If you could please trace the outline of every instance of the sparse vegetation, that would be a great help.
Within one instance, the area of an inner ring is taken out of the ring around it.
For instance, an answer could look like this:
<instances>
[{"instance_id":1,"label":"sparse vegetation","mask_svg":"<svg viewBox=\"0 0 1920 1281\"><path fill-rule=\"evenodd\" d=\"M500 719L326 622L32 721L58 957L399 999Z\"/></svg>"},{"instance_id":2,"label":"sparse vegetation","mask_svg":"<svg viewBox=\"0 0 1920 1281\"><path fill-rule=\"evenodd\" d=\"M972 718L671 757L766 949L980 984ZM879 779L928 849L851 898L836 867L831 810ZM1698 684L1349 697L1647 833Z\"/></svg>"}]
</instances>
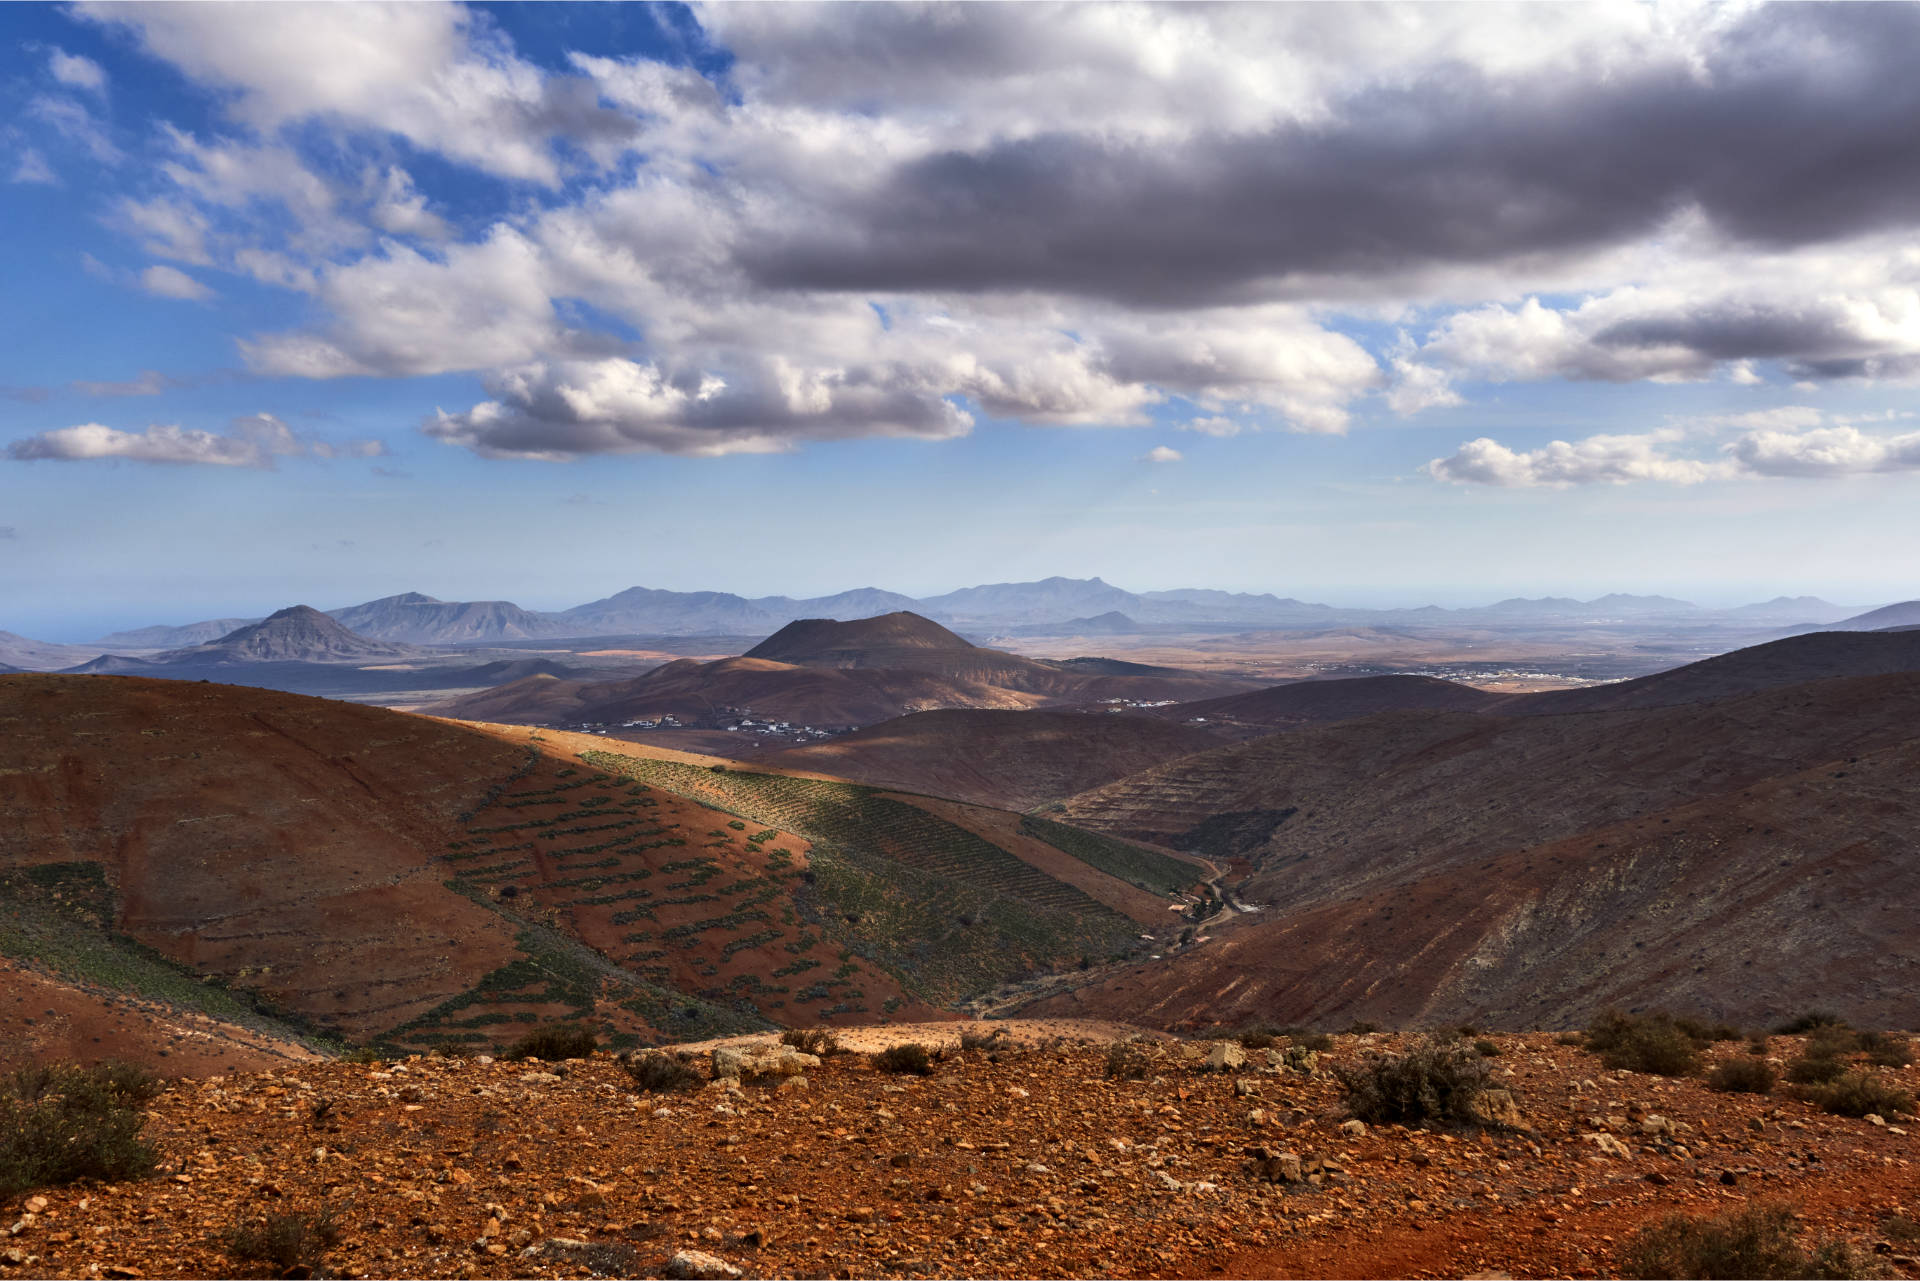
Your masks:
<instances>
[{"instance_id":1,"label":"sparse vegetation","mask_svg":"<svg viewBox=\"0 0 1920 1281\"><path fill-rule=\"evenodd\" d=\"M215 1242L229 1259L278 1278L323 1276L326 1252L341 1241L343 1232L334 1207L327 1203L313 1209L298 1209L238 1220L216 1235Z\"/></svg>"},{"instance_id":2,"label":"sparse vegetation","mask_svg":"<svg viewBox=\"0 0 1920 1281\"><path fill-rule=\"evenodd\" d=\"M1789 1062L1786 1074L1788 1080L1796 1084L1818 1084L1830 1082L1842 1076L1846 1070L1845 1064L1837 1057L1825 1055L1804 1055Z\"/></svg>"},{"instance_id":3,"label":"sparse vegetation","mask_svg":"<svg viewBox=\"0 0 1920 1281\"><path fill-rule=\"evenodd\" d=\"M873 1056L872 1065L880 1071L899 1074L932 1075L934 1070L932 1054L925 1045L915 1042L909 1042L893 1046Z\"/></svg>"},{"instance_id":4,"label":"sparse vegetation","mask_svg":"<svg viewBox=\"0 0 1920 1281\"><path fill-rule=\"evenodd\" d=\"M512 1043L503 1054L505 1058L518 1060L532 1058L550 1062L589 1057L597 1047L597 1039L590 1029L576 1024L555 1024L534 1029Z\"/></svg>"},{"instance_id":5,"label":"sparse vegetation","mask_svg":"<svg viewBox=\"0 0 1920 1281\"><path fill-rule=\"evenodd\" d=\"M0 1197L36 1187L63 1185L85 1180L118 1181L144 1177L154 1171L156 1149L140 1137L145 1119L140 1107L159 1093L164 1084L141 1068L112 1063L93 1068L64 1065L22 1068L0 1079Z\"/></svg>"},{"instance_id":6,"label":"sparse vegetation","mask_svg":"<svg viewBox=\"0 0 1920 1281\"><path fill-rule=\"evenodd\" d=\"M1797 1241L1799 1229L1791 1209L1781 1204L1747 1207L1712 1217L1695 1217L1676 1214L1639 1231L1627 1245L1620 1259L1621 1274L1633 1278L1853 1278L1873 1275L1871 1268L1843 1242L1821 1242L1809 1251Z\"/></svg>"},{"instance_id":7,"label":"sparse vegetation","mask_svg":"<svg viewBox=\"0 0 1920 1281\"><path fill-rule=\"evenodd\" d=\"M676 1055L662 1051L650 1051L621 1058L621 1065L634 1084L643 1092L660 1093L699 1088L706 1081L699 1071Z\"/></svg>"},{"instance_id":8,"label":"sparse vegetation","mask_svg":"<svg viewBox=\"0 0 1920 1281\"><path fill-rule=\"evenodd\" d=\"M1770 1094L1776 1082L1776 1073L1770 1064L1761 1059L1746 1057L1730 1059L1716 1066L1709 1072L1706 1083L1710 1089L1724 1093Z\"/></svg>"},{"instance_id":9,"label":"sparse vegetation","mask_svg":"<svg viewBox=\"0 0 1920 1281\"><path fill-rule=\"evenodd\" d=\"M1915 1101L1911 1094L1893 1085L1880 1075L1872 1072L1848 1072L1827 1083L1808 1086L1804 1091L1805 1097L1826 1112L1851 1117L1862 1117L1871 1114L1885 1117L1914 1111Z\"/></svg>"},{"instance_id":10,"label":"sparse vegetation","mask_svg":"<svg viewBox=\"0 0 1920 1281\"><path fill-rule=\"evenodd\" d=\"M1288 1038L1292 1046L1317 1053L1328 1053L1333 1047L1332 1036L1324 1032L1301 1030L1293 1030L1288 1033Z\"/></svg>"},{"instance_id":11,"label":"sparse vegetation","mask_svg":"<svg viewBox=\"0 0 1920 1281\"><path fill-rule=\"evenodd\" d=\"M1006 1029L1000 1026L987 1031L976 1027L967 1027L962 1029L959 1039L959 1048L963 1051L992 1051L1006 1048L1010 1043Z\"/></svg>"},{"instance_id":12,"label":"sparse vegetation","mask_svg":"<svg viewBox=\"0 0 1920 1281\"><path fill-rule=\"evenodd\" d=\"M842 1049L836 1036L831 1030L823 1028L787 1029L781 1035L782 1044L823 1058L838 1054Z\"/></svg>"},{"instance_id":13,"label":"sparse vegetation","mask_svg":"<svg viewBox=\"0 0 1920 1281\"><path fill-rule=\"evenodd\" d=\"M1491 1069L1480 1055L1464 1045L1427 1040L1400 1055L1375 1055L1358 1067L1335 1066L1334 1071L1346 1094L1347 1109L1356 1118L1373 1124L1437 1125L1466 1125L1476 1123L1473 1100L1488 1088Z\"/></svg>"},{"instance_id":14,"label":"sparse vegetation","mask_svg":"<svg viewBox=\"0 0 1920 1281\"><path fill-rule=\"evenodd\" d=\"M1499 1057L1502 1052L1500 1048L1495 1042L1484 1038L1474 1041L1474 1050L1483 1057Z\"/></svg>"},{"instance_id":15,"label":"sparse vegetation","mask_svg":"<svg viewBox=\"0 0 1920 1281\"><path fill-rule=\"evenodd\" d=\"M1874 1031L1863 1031L1857 1035L1857 1048L1866 1055L1869 1062L1877 1066L1896 1068L1908 1066L1913 1062L1911 1043L1905 1036Z\"/></svg>"},{"instance_id":16,"label":"sparse vegetation","mask_svg":"<svg viewBox=\"0 0 1920 1281\"><path fill-rule=\"evenodd\" d=\"M1813 1010L1804 1013L1776 1027L1774 1032L1781 1035L1805 1035L1821 1028L1844 1027L1846 1022L1842 1017L1829 1011Z\"/></svg>"},{"instance_id":17,"label":"sparse vegetation","mask_svg":"<svg viewBox=\"0 0 1920 1281\"><path fill-rule=\"evenodd\" d=\"M1690 1076L1699 1069L1699 1044L1673 1016L1661 1010L1633 1016L1610 1008L1596 1017L1586 1032L1584 1047L1600 1055L1607 1068L1668 1076Z\"/></svg>"}]
</instances>

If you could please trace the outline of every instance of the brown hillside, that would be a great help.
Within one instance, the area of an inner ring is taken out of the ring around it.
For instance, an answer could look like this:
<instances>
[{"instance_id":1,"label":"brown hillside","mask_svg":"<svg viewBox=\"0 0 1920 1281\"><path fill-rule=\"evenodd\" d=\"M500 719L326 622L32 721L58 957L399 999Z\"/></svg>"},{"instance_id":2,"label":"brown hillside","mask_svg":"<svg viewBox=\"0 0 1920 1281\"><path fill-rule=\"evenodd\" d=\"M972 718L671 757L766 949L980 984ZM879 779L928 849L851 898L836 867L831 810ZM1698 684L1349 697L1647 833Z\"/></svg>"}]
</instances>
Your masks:
<instances>
[{"instance_id":1,"label":"brown hillside","mask_svg":"<svg viewBox=\"0 0 1920 1281\"><path fill-rule=\"evenodd\" d=\"M1203 730L1136 715L1040 711L1024 712L950 709L912 714L827 741L758 758L756 765L817 771L868 783L1022 811L1099 786L1175 758L1218 746L1221 740Z\"/></svg>"},{"instance_id":2,"label":"brown hillside","mask_svg":"<svg viewBox=\"0 0 1920 1281\"><path fill-rule=\"evenodd\" d=\"M1345 679L1303 681L1156 709L1154 715L1185 722L1200 718L1213 725L1285 729L1336 722L1388 711L1419 710L1480 711L1502 705L1504 698L1472 687L1430 677L1409 674Z\"/></svg>"},{"instance_id":3,"label":"brown hillside","mask_svg":"<svg viewBox=\"0 0 1920 1281\"><path fill-rule=\"evenodd\" d=\"M87 864L100 868L111 891L110 926L194 975L211 975L353 1039L511 1036L518 1019L577 1016L647 1039L697 1026L750 1027L756 1019L816 1022L841 990L918 1009L891 978L858 960L843 965L837 947L740 898L787 895L806 873L806 844L774 831L755 842L709 809L474 730L383 710L253 689L129 678L17 676L0 679L0 872L37 868L84 883ZM764 976L797 962L842 974L801 1001ZM758 1014L732 1011L742 975ZM676 894L681 880L705 887Z\"/></svg>"},{"instance_id":4,"label":"brown hillside","mask_svg":"<svg viewBox=\"0 0 1920 1281\"><path fill-rule=\"evenodd\" d=\"M746 653L746 657L787 663L832 666L893 666L891 662L877 661L892 650L968 651L976 647L948 629L908 610L858 620L802 619L790 623Z\"/></svg>"},{"instance_id":5,"label":"brown hillside","mask_svg":"<svg viewBox=\"0 0 1920 1281\"><path fill-rule=\"evenodd\" d=\"M1223 923L1215 943L1044 1006L1048 1012L1123 1010L1144 1018L1267 1016L1283 1019L1482 1020L1504 1025L1578 1020L1606 1001L1664 1000L1752 1021L1838 1001L1865 1018L1902 1019L1920 997L1920 966L1906 964L1918 941L1904 914L1883 908L1920 886L1920 867L1905 855L1920 832L1910 788L1920 714L1920 675L1818 682L1692 707L1533 718L1403 712L1286 734L1183 759L1069 800L1069 821L1253 864L1239 896L1263 911Z\"/></svg>"}]
</instances>

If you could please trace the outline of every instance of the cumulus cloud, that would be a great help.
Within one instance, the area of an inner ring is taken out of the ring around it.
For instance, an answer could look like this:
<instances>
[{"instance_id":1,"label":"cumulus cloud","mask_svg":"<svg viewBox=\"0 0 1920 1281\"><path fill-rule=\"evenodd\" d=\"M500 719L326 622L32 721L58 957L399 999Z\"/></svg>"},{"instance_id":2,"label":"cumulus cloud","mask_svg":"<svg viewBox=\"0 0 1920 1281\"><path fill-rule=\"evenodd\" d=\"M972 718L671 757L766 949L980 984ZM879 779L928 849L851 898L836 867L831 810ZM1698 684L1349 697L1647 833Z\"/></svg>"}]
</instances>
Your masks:
<instances>
[{"instance_id":1,"label":"cumulus cloud","mask_svg":"<svg viewBox=\"0 0 1920 1281\"><path fill-rule=\"evenodd\" d=\"M81 14L135 31L146 48L196 79L235 92L234 115L260 129L306 120L333 120L406 138L416 145L495 174L549 185L563 173L552 143L564 137L586 147L620 145L637 133L631 119L600 106L586 78L550 76L520 57L482 15L461 6L405 3L292 3L266 7L94 3L80 5Z\"/></svg>"},{"instance_id":2,"label":"cumulus cloud","mask_svg":"<svg viewBox=\"0 0 1920 1281\"><path fill-rule=\"evenodd\" d=\"M1485 436L1465 443L1454 455L1428 463L1427 472L1438 479L1459 483L1507 487L1558 487L1599 483L1620 484L1647 479L1694 485L1716 474L1711 465L1673 456L1666 451L1673 438L1664 432L1639 435L1595 435L1577 442L1555 441L1539 449L1517 452Z\"/></svg>"},{"instance_id":3,"label":"cumulus cloud","mask_svg":"<svg viewBox=\"0 0 1920 1281\"><path fill-rule=\"evenodd\" d=\"M709 456L780 451L798 440L880 435L941 439L965 434L972 426L972 416L937 394L889 381L885 370L842 370L830 377L777 366L747 386L736 388L712 374L671 374L653 365L617 358L599 361L532 364L488 379L490 399L460 413L439 412L424 426L428 435L491 457L557 461L585 454L653 452Z\"/></svg>"},{"instance_id":4,"label":"cumulus cloud","mask_svg":"<svg viewBox=\"0 0 1920 1281\"><path fill-rule=\"evenodd\" d=\"M341 445L303 440L278 418L262 413L234 419L225 433L185 428L175 425L154 425L137 432L119 430L95 422L47 431L12 442L6 448L7 457L16 461L85 461L121 459L137 462L182 465L204 465L271 469L278 458L303 456L319 458L380 456L386 452L379 442L359 441Z\"/></svg>"},{"instance_id":5,"label":"cumulus cloud","mask_svg":"<svg viewBox=\"0 0 1920 1281\"><path fill-rule=\"evenodd\" d=\"M708 6L695 9L700 67L569 49L536 66L482 11L410 4L251 9L83 4L225 99L237 134L163 131L162 186L123 200L111 216L153 257L309 294L311 323L241 340L255 371L306 378L480 373L489 399L430 419L428 432L491 457L556 458L635 449L727 454L841 435L957 435L978 414L1053 426L1173 423L1216 436L1263 426L1338 434L1369 404L1403 416L1462 403L1478 381L1920 378L1920 156L1911 127L1920 93L1903 53L1920 40L1920 9L1909 7L1409 6L1163 6L1121 4L998 6ZM1691 478L1739 462L1629 433L1521 452L1477 440L1433 474L1514 485ZM497 219L451 226L435 180L448 164L500 179ZM1370 334L1413 317L1418 332L1383 348Z\"/></svg>"},{"instance_id":6,"label":"cumulus cloud","mask_svg":"<svg viewBox=\"0 0 1920 1281\"><path fill-rule=\"evenodd\" d=\"M140 286L147 292L160 297L192 301L203 301L215 295L213 290L184 272L168 265L153 265L139 275Z\"/></svg>"},{"instance_id":7,"label":"cumulus cloud","mask_svg":"<svg viewBox=\"0 0 1920 1281\"><path fill-rule=\"evenodd\" d=\"M1801 477L1823 477L1885 472L1920 470L1920 432L1887 437L1871 437L1850 426L1837 426L1796 433L1766 430L1753 432L1728 445L1728 455L1743 471L1760 476Z\"/></svg>"},{"instance_id":8,"label":"cumulus cloud","mask_svg":"<svg viewBox=\"0 0 1920 1281\"><path fill-rule=\"evenodd\" d=\"M1833 419L1805 407L1790 406L1693 420L1691 427L1673 427L1641 434L1595 435L1576 442L1556 441L1536 450L1518 451L1485 437L1464 443L1454 455L1431 461L1424 470L1437 479L1461 484L1506 487L1567 486L1655 481L1685 485L1739 477L1831 477L1920 470L1920 432L1878 436L1865 433L1850 421ZM1695 458L1706 442L1729 428L1742 433Z\"/></svg>"},{"instance_id":9,"label":"cumulus cloud","mask_svg":"<svg viewBox=\"0 0 1920 1281\"><path fill-rule=\"evenodd\" d=\"M1169 446L1155 446L1142 456L1141 461L1157 464L1174 463L1182 461L1185 455Z\"/></svg>"}]
</instances>

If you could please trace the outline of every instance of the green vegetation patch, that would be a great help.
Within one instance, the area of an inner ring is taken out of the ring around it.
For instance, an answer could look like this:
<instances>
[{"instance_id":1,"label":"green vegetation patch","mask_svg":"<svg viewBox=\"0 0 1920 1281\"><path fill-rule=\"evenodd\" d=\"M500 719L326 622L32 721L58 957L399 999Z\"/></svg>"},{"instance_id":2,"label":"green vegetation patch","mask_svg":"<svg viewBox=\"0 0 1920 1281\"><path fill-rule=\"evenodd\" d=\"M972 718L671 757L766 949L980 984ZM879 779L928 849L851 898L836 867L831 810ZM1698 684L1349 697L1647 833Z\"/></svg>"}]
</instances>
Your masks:
<instances>
[{"instance_id":1,"label":"green vegetation patch","mask_svg":"<svg viewBox=\"0 0 1920 1281\"><path fill-rule=\"evenodd\" d=\"M1169 895L1182 891L1203 878L1199 869L1178 859L1116 839L1050 820L1028 815L1021 818L1021 831L1103 872L1153 893Z\"/></svg>"}]
</instances>

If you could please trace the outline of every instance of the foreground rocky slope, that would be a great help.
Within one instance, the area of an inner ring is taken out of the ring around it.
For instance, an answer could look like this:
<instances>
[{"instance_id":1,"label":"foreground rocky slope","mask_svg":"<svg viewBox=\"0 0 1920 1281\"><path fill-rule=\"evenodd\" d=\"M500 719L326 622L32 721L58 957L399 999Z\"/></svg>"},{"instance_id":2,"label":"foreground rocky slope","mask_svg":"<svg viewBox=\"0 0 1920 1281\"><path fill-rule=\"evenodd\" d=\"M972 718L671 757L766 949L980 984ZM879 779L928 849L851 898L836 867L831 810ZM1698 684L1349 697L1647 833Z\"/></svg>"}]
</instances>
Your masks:
<instances>
[{"instance_id":1,"label":"foreground rocky slope","mask_svg":"<svg viewBox=\"0 0 1920 1281\"><path fill-rule=\"evenodd\" d=\"M239 1220L333 1209L341 1235L323 1262L337 1276L949 1276L1615 1276L1634 1229L1672 1211L1698 1215L1786 1199L1800 1208L1808 1235L1844 1237L1891 1276L1913 1276L1920 1179L1912 1124L1831 1117L1793 1099L1711 1093L1700 1082L1605 1071L1594 1057L1537 1034L1496 1036L1495 1083L1518 1100L1511 1128L1441 1132L1352 1125L1328 1067L1396 1047L1386 1036L1338 1037L1330 1055L1275 1067L1264 1050L1223 1074L1202 1070L1214 1046L1159 1046L1148 1080L1109 1079L1101 1044L1039 1043L1030 1033L1015 1044L952 1053L927 1078L881 1073L863 1054L830 1057L803 1077L644 1095L609 1056L561 1064L445 1060L316 1064L179 1082L149 1106L164 1165L153 1180L49 1190L19 1199L0 1225L0 1268L7 1275L142 1277L265 1274L222 1251L216 1237ZM1798 1040L1774 1038L1772 1057L1790 1057ZM1887 1072L1912 1090L1920 1074L1908 1067Z\"/></svg>"}]
</instances>

